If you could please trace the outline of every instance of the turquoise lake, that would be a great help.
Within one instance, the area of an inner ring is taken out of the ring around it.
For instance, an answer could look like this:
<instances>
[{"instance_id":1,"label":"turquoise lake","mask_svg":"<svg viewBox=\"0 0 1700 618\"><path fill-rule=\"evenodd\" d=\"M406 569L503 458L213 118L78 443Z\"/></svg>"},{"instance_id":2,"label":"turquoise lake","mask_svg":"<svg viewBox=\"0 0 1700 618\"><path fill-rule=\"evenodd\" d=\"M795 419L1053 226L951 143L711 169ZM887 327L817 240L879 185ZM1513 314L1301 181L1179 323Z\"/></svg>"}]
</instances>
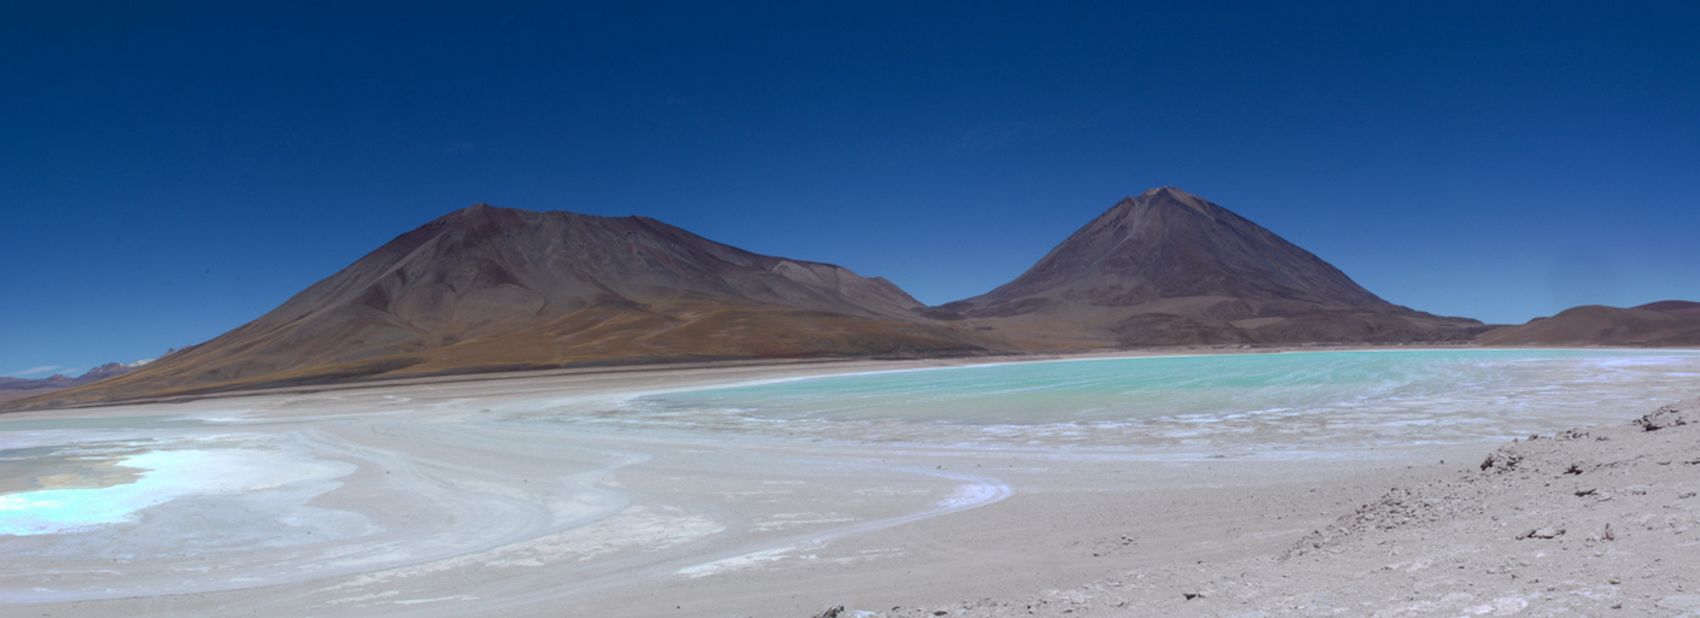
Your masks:
<instances>
[{"instance_id":1,"label":"turquoise lake","mask_svg":"<svg viewBox=\"0 0 1700 618\"><path fill-rule=\"evenodd\" d=\"M1493 440L1617 418L1629 419L1662 403L1700 394L1700 352L1657 350L1561 350L1429 349L1226 354L1047 361L885 372L802 379L649 395L626 402L626 412L641 418L698 425L712 424L890 440L904 432L922 431L924 439L960 442L1205 444L1250 439L1278 448L1436 443Z\"/></svg>"}]
</instances>

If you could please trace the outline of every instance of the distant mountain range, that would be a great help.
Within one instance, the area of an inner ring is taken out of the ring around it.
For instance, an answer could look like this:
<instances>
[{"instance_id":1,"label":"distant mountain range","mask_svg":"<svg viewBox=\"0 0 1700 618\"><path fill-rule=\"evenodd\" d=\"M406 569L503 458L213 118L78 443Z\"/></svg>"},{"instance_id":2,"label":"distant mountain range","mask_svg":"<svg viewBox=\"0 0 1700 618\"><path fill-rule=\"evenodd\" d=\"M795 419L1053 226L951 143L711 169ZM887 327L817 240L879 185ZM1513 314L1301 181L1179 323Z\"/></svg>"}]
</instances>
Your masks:
<instances>
[{"instance_id":1,"label":"distant mountain range","mask_svg":"<svg viewBox=\"0 0 1700 618\"><path fill-rule=\"evenodd\" d=\"M92 383L106 378L118 376L130 371L139 364L106 363L95 367L75 377L58 374L36 379L0 376L0 402L41 395L68 388Z\"/></svg>"},{"instance_id":2,"label":"distant mountain range","mask_svg":"<svg viewBox=\"0 0 1700 618\"><path fill-rule=\"evenodd\" d=\"M1535 319L1523 325L1498 328L1485 333L1479 339L1481 343L1491 345L1610 345L1633 346L1700 346L1700 302L1668 300L1627 308L1591 305L1572 308L1550 317Z\"/></svg>"},{"instance_id":3,"label":"distant mountain range","mask_svg":"<svg viewBox=\"0 0 1700 618\"><path fill-rule=\"evenodd\" d=\"M388 243L255 320L210 341L177 351L132 371L64 385L9 405L30 408L383 378L577 366L762 358L901 357L1119 349L1139 346L1421 343L1691 345L1700 341L1700 304L1671 301L1629 309L1584 307L1521 326L1493 328L1472 319L1431 315L1384 301L1317 256L1219 205L1166 186L1122 200L1058 245L1021 276L981 296L928 308L886 279L865 277L837 265L749 253L647 217L608 217L475 206L445 215Z\"/></svg>"}]
</instances>

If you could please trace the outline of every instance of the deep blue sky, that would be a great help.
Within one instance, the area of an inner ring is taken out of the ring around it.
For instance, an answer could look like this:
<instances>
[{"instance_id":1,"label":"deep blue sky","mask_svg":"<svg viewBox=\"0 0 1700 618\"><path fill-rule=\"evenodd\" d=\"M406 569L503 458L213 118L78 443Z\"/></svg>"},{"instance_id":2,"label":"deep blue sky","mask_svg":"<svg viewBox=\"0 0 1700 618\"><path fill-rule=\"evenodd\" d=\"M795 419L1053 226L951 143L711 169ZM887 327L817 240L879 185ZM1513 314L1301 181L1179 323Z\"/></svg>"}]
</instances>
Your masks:
<instances>
[{"instance_id":1,"label":"deep blue sky","mask_svg":"<svg viewBox=\"0 0 1700 618\"><path fill-rule=\"evenodd\" d=\"M1700 292L1700 3L1178 3L1156 5L1049 3L608 3L604 6L401 3L352 9L341 3L94 3L0 0L0 273L0 374L137 359L210 338L259 314L398 234L447 211L481 201L510 207L650 215L749 250L833 262L889 278L932 304L977 294L1009 279L1119 197L1174 184L1234 209L1322 256L1386 299L1431 311L1513 323L1583 302L1628 305Z\"/></svg>"}]
</instances>

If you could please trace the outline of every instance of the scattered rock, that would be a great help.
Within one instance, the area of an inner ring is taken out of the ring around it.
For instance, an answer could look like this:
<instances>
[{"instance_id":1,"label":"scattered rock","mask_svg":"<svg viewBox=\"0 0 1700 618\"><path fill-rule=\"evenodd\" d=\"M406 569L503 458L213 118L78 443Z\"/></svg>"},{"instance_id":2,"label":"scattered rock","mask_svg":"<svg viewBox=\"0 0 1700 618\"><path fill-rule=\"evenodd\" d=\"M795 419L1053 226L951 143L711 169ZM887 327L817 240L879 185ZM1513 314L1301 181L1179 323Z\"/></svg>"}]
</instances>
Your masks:
<instances>
[{"instance_id":1,"label":"scattered rock","mask_svg":"<svg viewBox=\"0 0 1700 618\"><path fill-rule=\"evenodd\" d=\"M1649 432L1662 430L1667 428L1686 425L1689 421L1681 408L1675 405L1667 405L1636 420L1634 424Z\"/></svg>"},{"instance_id":2,"label":"scattered rock","mask_svg":"<svg viewBox=\"0 0 1700 618\"><path fill-rule=\"evenodd\" d=\"M814 618L839 618L845 611L845 607L841 605L832 607L814 616Z\"/></svg>"},{"instance_id":3,"label":"scattered rock","mask_svg":"<svg viewBox=\"0 0 1700 618\"><path fill-rule=\"evenodd\" d=\"M1565 534L1566 530L1562 528L1546 527L1531 530L1515 538L1519 540L1528 539L1551 539L1556 538Z\"/></svg>"},{"instance_id":4,"label":"scattered rock","mask_svg":"<svg viewBox=\"0 0 1700 618\"><path fill-rule=\"evenodd\" d=\"M1490 454L1480 465L1480 469L1484 471L1490 470L1507 471L1514 469L1523 457L1518 454L1502 448Z\"/></svg>"}]
</instances>

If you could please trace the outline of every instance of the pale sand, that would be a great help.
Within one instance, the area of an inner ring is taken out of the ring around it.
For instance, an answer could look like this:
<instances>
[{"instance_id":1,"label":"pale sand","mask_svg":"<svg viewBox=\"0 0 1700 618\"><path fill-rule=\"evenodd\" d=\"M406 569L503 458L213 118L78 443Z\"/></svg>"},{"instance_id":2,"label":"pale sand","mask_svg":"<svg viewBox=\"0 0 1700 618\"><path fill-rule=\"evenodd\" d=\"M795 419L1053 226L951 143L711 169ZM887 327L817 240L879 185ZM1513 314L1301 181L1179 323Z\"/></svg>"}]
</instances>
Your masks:
<instances>
[{"instance_id":1,"label":"pale sand","mask_svg":"<svg viewBox=\"0 0 1700 618\"><path fill-rule=\"evenodd\" d=\"M1396 486L1439 496L1490 449L1474 444L1435 449L1393 449L1372 457L1256 461L1057 449L797 441L772 436L552 420L564 409L592 417L610 401L639 392L827 373L962 364L957 360L720 367L417 382L315 393L283 393L78 411L87 418L183 417L118 423L98 435L141 448L227 448L337 463L334 481L313 476L249 501L187 498L145 511L140 525L66 536L0 537L0 552L29 558L0 564L0 614L71 616L208 615L809 616L833 606L894 615L1267 615L1320 613L1422 615L1534 610L1554 598L1599 598L1583 609L1620 604L1654 614L1700 589L1692 544L1696 499L1678 499L1700 466L1625 467L1609 508L1646 509L1651 518L1623 512L1620 539L1636 527L1673 530L1683 554L1645 552L1640 545L1582 546L1595 521L1569 523L1570 503L1556 497L1538 513L1518 511L1526 502L1501 500L1494 513L1455 510L1387 530L1346 521L1342 532L1312 536ZM1557 551L1621 561L1621 577L1647 577L1632 597L1584 576L1543 577ZM1547 519L1575 530L1546 544L1512 540L1516 528ZM1642 444L1644 436L1679 436L1695 427L1625 434L1614 442L1566 441L1573 448ZM1544 482L1568 492L1576 474L1552 479L1530 472L1531 482L1495 490L1510 496ZM1658 575L1628 568L1655 555L1681 568ZM51 418L54 412L0 417L4 423ZM1472 513L1471 524L1451 529L1454 511ZM1636 494L1629 484L1658 482L1658 490ZM1305 543L1323 546L1285 557Z\"/></svg>"},{"instance_id":2,"label":"pale sand","mask_svg":"<svg viewBox=\"0 0 1700 618\"><path fill-rule=\"evenodd\" d=\"M1700 399L1662 407L1634 421L1568 431L1509 444L1465 466L1431 466L1400 478L1390 491L1274 551L1256 552L1228 560L1143 565L1083 584L929 606L890 608L877 614L894 618L942 615L990 618L1037 616L1700 616Z\"/></svg>"}]
</instances>

